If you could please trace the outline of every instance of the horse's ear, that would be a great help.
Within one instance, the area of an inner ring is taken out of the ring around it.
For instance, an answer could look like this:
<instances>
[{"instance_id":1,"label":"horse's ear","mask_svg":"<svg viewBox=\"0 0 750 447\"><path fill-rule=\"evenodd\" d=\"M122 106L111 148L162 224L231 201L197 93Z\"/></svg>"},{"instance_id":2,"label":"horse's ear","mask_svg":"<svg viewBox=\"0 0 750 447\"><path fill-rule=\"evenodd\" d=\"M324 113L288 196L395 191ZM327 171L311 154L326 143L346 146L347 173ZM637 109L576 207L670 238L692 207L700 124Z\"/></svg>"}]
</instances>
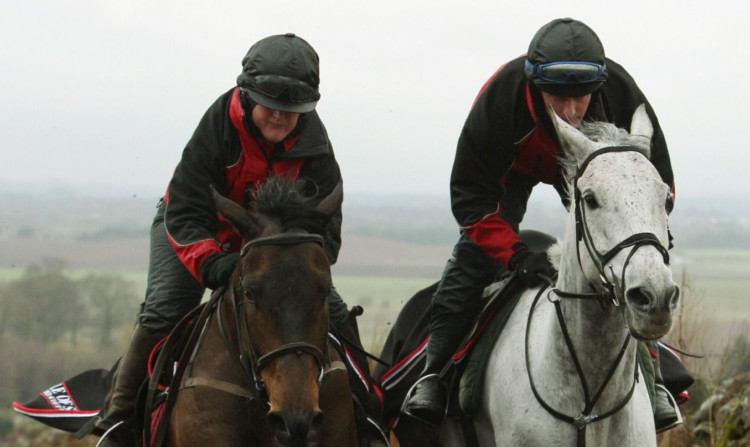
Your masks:
<instances>
[{"instance_id":1,"label":"horse's ear","mask_svg":"<svg viewBox=\"0 0 750 447\"><path fill-rule=\"evenodd\" d=\"M550 114L562 148L566 156L574 158L577 165L581 164L588 154L596 150L598 146L581 132L573 126L563 120L557 115L552 107L550 107Z\"/></svg>"},{"instance_id":2,"label":"horse's ear","mask_svg":"<svg viewBox=\"0 0 750 447\"><path fill-rule=\"evenodd\" d=\"M255 238L262 232L262 224L255 215L238 204L217 192L213 185L210 185L212 196L218 212L231 223L239 235L248 240Z\"/></svg>"},{"instance_id":3,"label":"horse's ear","mask_svg":"<svg viewBox=\"0 0 750 447\"><path fill-rule=\"evenodd\" d=\"M651 139L653 135L653 126L646 110L645 104L641 104L635 111L632 118L630 129L631 136L643 138L646 150L650 148Z\"/></svg>"},{"instance_id":4,"label":"horse's ear","mask_svg":"<svg viewBox=\"0 0 750 447\"><path fill-rule=\"evenodd\" d=\"M339 179L339 181L330 194L322 199L316 208L320 212L328 216L332 216L340 208L343 201L343 181Z\"/></svg>"}]
</instances>

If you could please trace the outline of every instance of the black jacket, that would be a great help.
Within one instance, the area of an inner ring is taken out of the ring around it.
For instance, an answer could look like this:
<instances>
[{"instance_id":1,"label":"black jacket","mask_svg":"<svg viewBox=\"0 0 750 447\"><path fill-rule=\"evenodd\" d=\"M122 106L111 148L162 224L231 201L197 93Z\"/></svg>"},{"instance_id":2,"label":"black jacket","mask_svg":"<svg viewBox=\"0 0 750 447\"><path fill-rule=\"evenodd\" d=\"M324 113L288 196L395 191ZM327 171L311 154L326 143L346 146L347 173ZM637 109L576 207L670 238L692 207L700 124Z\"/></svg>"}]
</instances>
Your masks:
<instances>
[{"instance_id":1,"label":"black jacket","mask_svg":"<svg viewBox=\"0 0 750 447\"><path fill-rule=\"evenodd\" d=\"M560 149L551 119L545 111L540 93L535 86L527 81L524 72L525 55L509 62L498 70L482 88L467 118L459 139L451 177L451 200L454 216L465 232L497 261L507 266L510 258L519 247L518 226L523 217L532 188L540 182L555 185L563 200L567 200L562 191L563 180L557 160ZM635 109L644 102L654 128L651 153L651 159L664 181L674 189L673 175L666 142L655 114L647 100L630 75L617 62L607 59L608 78L601 88L593 93L585 120L611 122L619 127L628 129Z\"/></svg>"},{"instance_id":2,"label":"black jacket","mask_svg":"<svg viewBox=\"0 0 750 447\"><path fill-rule=\"evenodd\" d=\"M282 174L295 178L305 178L320 198L328 196L341 179L340 171L324 126L315 111L300 115L297 127L285 141L272 145L258 137L250 117L245 117L240 103L239 88L233 88L218 98L207 110L186 146L169 185L164 199L166 208L165 221L168 236L178 256L192 274L200 281L200 265L211 255L221 251L232 252L239 250L241 241L227 222L219 218L208 185L213 185L219 192L246 207L251 206L252 189L272 174ZM325 236L325 248L331 263L335 263L340 248L341 212L340 207L329 223Z\"/></svg>"}]
</instances>

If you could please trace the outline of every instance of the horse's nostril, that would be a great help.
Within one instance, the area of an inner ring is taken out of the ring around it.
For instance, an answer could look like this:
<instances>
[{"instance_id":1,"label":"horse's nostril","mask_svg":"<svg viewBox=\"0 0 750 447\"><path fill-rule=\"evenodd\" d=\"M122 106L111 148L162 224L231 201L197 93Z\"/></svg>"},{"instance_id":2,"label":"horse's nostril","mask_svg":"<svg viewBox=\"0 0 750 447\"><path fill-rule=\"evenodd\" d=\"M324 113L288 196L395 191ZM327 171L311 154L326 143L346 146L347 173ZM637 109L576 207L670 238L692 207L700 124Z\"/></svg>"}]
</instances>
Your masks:
<instances>
[{"instance_id":1,"label":"horse's nostril","mask_svg":"<svg viewBox=\"0 0 750 447\"><path fill-rule=\"evenodd\" d=\"M675 309L678 307L680 299L680 289L679 287L675 287L670 300L669 299L670 307L671 309Z\"/></svg>"},{"instance_id":2,"label":"horse's nostril","mask_svg":"<svg viewBox=\"0 0 750 447\"><path fill-rule=\"evenodd\" d=\"M320 435L322 431L323 423L323 411L315 411L313 415L310 425L310 432L308 438L312 445L317 445Z\"/></svg>"},{"instance_id":3,"label":"horse's nostril","mask_svg":"<svg viewBox=\"0 0 750 447\"><path fill-rule=\"evenodd\" d=\"M282 438L288 439L291 436L285 422L284 418L280 412L274 412L276 411L267 413L267 421L270 428L272 432L273 432L277 439Z\"/></svg>"},{"instance_id":4,"label":"horse's nostril","mask_svg":"<svg viewBox=\"0 0 750 447\"><path fill-rule=\"evenodd\" d=\"M317 445L318 440L323 422L323 414L321 410L316 410L295 414L290 413L283 411L272 411L267 414L267 420L269 427L272 431L278 443L283 446L290 445Z\"/></svg>"},{"instance_id":5,"label":"horse's nostril","mask_svg":"<svg viewBox=\"0 0 750 447\"><path fill-rule=\"evenodd\" d=\"M313 415L311 423L311 430L317 431L318 430L322 427L323 421L323 412L318 410L314 412L313 411Z\"/></svg>"},{"instance_id":6,"label":"horse's nostril","mask_svg":"<svg viewBox=\"0 0 750 447\"><path fill-rule=\"evenodd\" d=\"M626 298L631 305L642 308L647 308L652 301L650 296L643 288L639 287L634 287L627 290L626 294Z\"/></svg>"}]
</instances>

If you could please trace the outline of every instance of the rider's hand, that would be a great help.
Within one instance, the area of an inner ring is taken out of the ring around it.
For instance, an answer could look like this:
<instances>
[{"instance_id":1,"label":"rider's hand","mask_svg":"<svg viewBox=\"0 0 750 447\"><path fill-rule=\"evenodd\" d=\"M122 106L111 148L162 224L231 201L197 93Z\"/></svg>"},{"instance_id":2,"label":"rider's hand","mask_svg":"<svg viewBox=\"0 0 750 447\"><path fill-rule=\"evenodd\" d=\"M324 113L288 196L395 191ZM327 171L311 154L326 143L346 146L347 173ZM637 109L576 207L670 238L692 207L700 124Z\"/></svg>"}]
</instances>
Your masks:
<instances>
[{"instance_id":1,"label":"rider's hand","mask_svg":"<svg viewBox=\"0 0 750 447\"><path fill-rule=\"evenodd\" d=\"M202 283L207 287L214 290L227 285L238 261L239 257L239 253L226 253L220 252L211 255L205 259L200 268L200 274Z\"/></svg>"},{"instance_id":2,"label":"rider's hand","mask_svg":"<svg viewBox=\"0 0 750 447\"><path fill-rule=\"evenodd\" d=\"M551 279L556 275L556 271L549 260L546 252L532 252L524 247L517 251L510 259L509 267L516 272L529 287L536 286L546 281L543 277Z\"/></svg>"}]
</instances>

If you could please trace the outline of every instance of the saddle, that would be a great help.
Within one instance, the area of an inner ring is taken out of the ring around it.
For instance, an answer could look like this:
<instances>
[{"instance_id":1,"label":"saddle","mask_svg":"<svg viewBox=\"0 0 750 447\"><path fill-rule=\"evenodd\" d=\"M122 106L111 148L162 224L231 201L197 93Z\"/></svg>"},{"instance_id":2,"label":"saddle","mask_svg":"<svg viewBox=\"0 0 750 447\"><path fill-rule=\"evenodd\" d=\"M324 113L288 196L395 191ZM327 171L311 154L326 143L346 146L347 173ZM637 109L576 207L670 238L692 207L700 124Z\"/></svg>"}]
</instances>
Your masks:
<instances>
[{"instance_id":1,"label":"saddle","mask_svg":"<svg viewBox=\"0 0 750 447\"><path fill-rule=\"evenodd\" d=\"M523 282L512 274L488 286L483 293L484 306L471 330L466 334L463 341L447 366L443 370L442 377L448 388L449 397L448 416L464 420L471 418L479 408L483 394L483 385L489 354L525 289ZM419 378L424 366L428 339L429 309L431 298L437 287L437 282L414 295L405 305L385 343L381 357L391 361L391 368L376 366L373 373L384 395L384 419L391 428L397 423L403 402L410 389ZM687 388L693 383L693 379L676 354L668 345L659 342L659 353L652 352L643 344L639 344L639 356L647 359L638 358L643 367L651 371L650 388L653 389L653 365L648 358L659 359L665 386L678 403L684 403L688 397Z\"/></svg>"},{"instance_id":2,"label":"saddle","mask_svg":"<svg viewBox=\"0 0 750 447\"><path fill-rule=\"evenodd\" d=\"M448 412L449 416L468 416L473 414L482 394L482 386L487 359L494 340L505 325L524 288L522 281L515 276L509 276L488 286L483 295L484 306L473 327L466 335L450 362L443 371L443 379L449 388L450 402ZM431 297L437 287L436 283L415 294L404 307L386 341L381 357L392 360L390 368L376 367L373 374L385 396L385 420L391 427L396 423L400 414L401 405L409 390L419 377L424 366L428 339L429 309Z\"/></svg>"}]
</instances>

